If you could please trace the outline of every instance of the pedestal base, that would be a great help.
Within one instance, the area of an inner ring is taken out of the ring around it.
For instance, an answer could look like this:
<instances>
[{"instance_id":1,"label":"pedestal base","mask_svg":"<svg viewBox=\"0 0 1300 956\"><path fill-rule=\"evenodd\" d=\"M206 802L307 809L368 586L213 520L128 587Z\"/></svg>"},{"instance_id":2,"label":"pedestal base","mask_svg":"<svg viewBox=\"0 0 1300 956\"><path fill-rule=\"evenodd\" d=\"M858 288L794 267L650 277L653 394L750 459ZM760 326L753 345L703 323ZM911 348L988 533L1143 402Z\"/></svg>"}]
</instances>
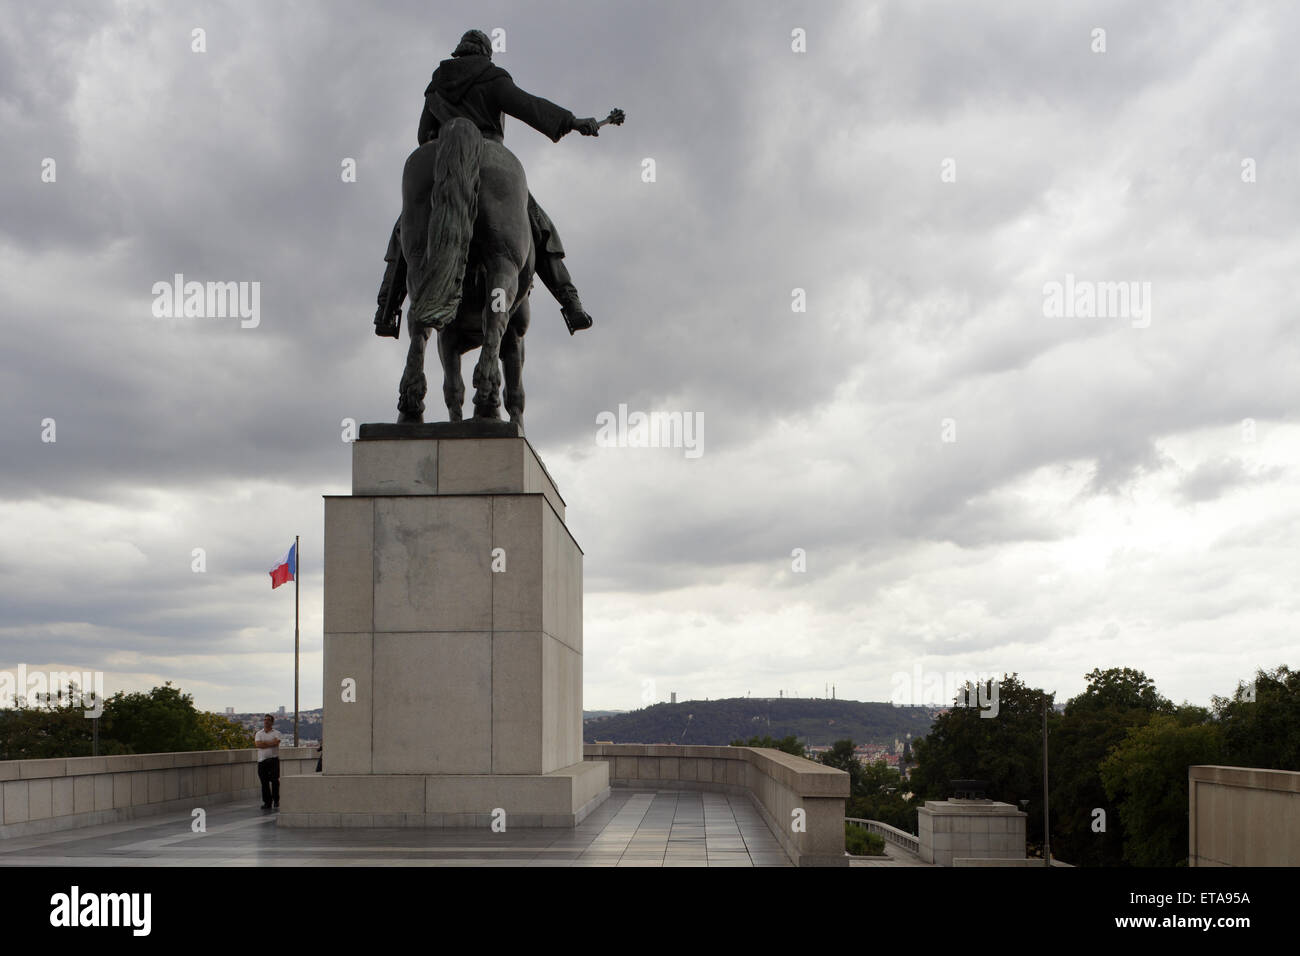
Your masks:
<instances>
[{"instance_id":1,"label":"pedestal base","mask_svg":"<svg viewBox=\"0 0 1300 956\"><path fill-rule=\"evenodd\" d=\"M363 425L353 449L353 494L325 497L324 578L324 775L287 777L282 782L280 826L488 826L505 811L507 826L573 826L608 794L608 768L582 762L582 552L564 523L564 502L529 442L508 422L461 422L411 426Z\"/></svg>"},{"instance_id":2,"label":"pedestal base","mask_svg":"<svg viewBox=\"0 0 1300 956\"><path fill-rule=\"evenodd\" d=\"M281 794L284 808L276 820L280 827L371 827L488 828L498 818L508 827L574 827L609 796L608 762L584 761L541 775L331 775L317 774L281 778Z\"/></svg>"},{"instance_id":3,"label":"pedestal base","mask_svg":"<svg viewBox=\"0 0 1300 956\"><path fill-rule=\"evenodd\" d=\"M1025 860L1027 814L1009 804L990 800L953 798L945 801L926 801L923 807L918 809L918 854L923 862L953 867L955 860L972 859L999 860Z\"/></svg>"}]
</instances>

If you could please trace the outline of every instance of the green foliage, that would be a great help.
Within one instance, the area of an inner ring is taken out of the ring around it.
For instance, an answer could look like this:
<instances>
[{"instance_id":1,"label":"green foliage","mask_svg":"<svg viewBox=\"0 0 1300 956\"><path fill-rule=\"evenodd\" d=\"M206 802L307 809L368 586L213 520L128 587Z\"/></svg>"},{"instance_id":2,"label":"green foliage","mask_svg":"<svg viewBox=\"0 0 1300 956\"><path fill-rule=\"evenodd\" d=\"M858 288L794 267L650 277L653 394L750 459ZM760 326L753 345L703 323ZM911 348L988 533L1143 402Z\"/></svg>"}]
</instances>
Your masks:
<instances>
[{"instance_id":1,"label":"green foliage","mask_svg":"<svg viewBox=\"0 0 1300 956\"><path fill-rule=\"evenodd\" d=\"M1188 766L1198 764L1217 764L1221 760L1222 744L1219 726L1198 722L1198 715L1156 714L1143 726L1134 728L1100 765L1100 775L1108 798L1116 804L1126 835L1123 852L1124 861L1136 866L1185 866L1188 849Z\"/></svg>"},{"instance_id":2,"label":"green foliage","mask_svg":"<svg viewBox=\"0 0 1300 956\"><path fill-rule=\"evenodd\" d=\"M219 749L228 750L253 748L254 744L254 731L247 730L240 724L222 715L199 711L197 717L199 729L205 734L210 744L199 749Z\"/></svg>"},{"instance_id":3,"label":"green foliage","mask_svg":"<svg viewBox=\"0 0 1300 956\"><path fill-rule=\"evenodd\" d=\"M251 748L252 734L227 718L195 710L191 697L168 682L145 693L120 692L105 700L99 723L99 754L104 755ZM21 700L17 707L0 710L0 759L28 759L91 756L93 747L93 721L85 717L85 705L73 705L68 700Z\"/></svg>"},{"instance_id":4,"label":"green foliage","mask_svg":"<svg viewBox=\"0 0 1300 956\"><path fill-rule=\"evenodd\" d=\"M795 736L791 735L777 740L768 735L751 737L747 740L734 740L730 742L729 746L742 746L760 748L769 748L779 750L800 757L806 757L806 748Z\"/></svg>"},{"instance_id":5,"label":"green foliage","mask_svg":"<svg viewBox=\"0 0 1300 956\"><path fill-rule=\"evenodd\" d=\"M860 792L863 778L863 769L854 752L854 741L847 739L836 741L827 752L821 754L819 760L826 765L844 771L849 775L851 793L855 794Z\"/></svg>"},{"instance_id":6,"label":"green foliage","mask_svg":"<svg viewBox=\"0 0 1300 956\"><path fill-rule=\"evenodd\" d=\"M92 755L92 722L85 717L86 706L81 703L72 703L77 697L74 684L70 697L58 698L48 693L31 699L22 698L17 707L0 710L0 759L8 760L85 756ZM120 753L121 749L105 748L101 740L100 753Z\"/></svg>"},{"instance_id":7,"label":"green foliage","mask_svg":"<svg viewBox=\"0 0 1300 956\"><path fill-rule=\"evenodd\" d=\"M884 839L877 834L872 833L862 826L845 822L845 849L852 856L886 856Z\"/></svg>"},{"instance_id":8,"label":"green foliage","mask_svg":"<svg viewBox=\"0 0 1300 956\"><path fill-rule=\"evenodd\" d=\"M105 702L102 734L119 742L128 753L178 752L217 749L200 724L198 711L194 708L191 695L184 694L169 681L146 694L118 692Z\"/></svg>"},{"instance_id":9,"label":"green foliage","mask_svg":"<svg viewBox=\"0 0 1300 956\"><path fill-rule=\"evenodd\" d=\"M875 820L911 833L916 833L916 804L905 796L906 787L899 771L891 767L883 759L873 763L862 766L858 784L846 804L846 816Z\"/></svg>"},{"instance_id":10,"label":"green foliage","mask_svg":"<svg viewBox=\"0 0 1300 956\"><path fill-rule=\"evenodd\" d=\"M1084 677L1089 683L1084 692L1067 703L1066 713L1106 713L1136 711L1147 713L1172 713L1175 709L1169 700L1158 694L1153 680L1141 671L1128 668L1111 668L1104 671L1095 669Z\"/></svg>"},{"instance_id":11,"label":"green foliage","mask_svg":"<svg viewBox=\"0 0 1300 956\"><path fill-rule=\"evenodd\" d=\"M1252 692L1239 686L1231 698L1213 697L1213 709L1186 704L1177 707L1157 692L1153 679L1130 668L1094 669L1084 692L1068 702L1062 714L1048 714L1053 852L1059 858L1076 865L1184 866L1187 852L1188 767L1195 764L1216 764L1300 771L1300 673L1281 665L1272 671L1258 670ZM936 719L930 733L914 743L915 765L908 779L918 801L948 797L952 778L989 779L991 797L1008 802L1028 799L1030 840L1042 833L1041 782L1041 691L1028 689L1013 676L1001 682L998 717L980 717L978 708L957 707ZM890 822L883 809L860 802L856 789L847 814ZM1106 831L1093 831L1095 808L1106 810Z\"/></svg>"},{"instance_id":12,"label":"green foliage","mask_svg":"<svg viewBox=\"0 0 1300 956\"><path fill-rule=\"evenodd\" d=\"M1022 799L1030 800L1027 834L1031 839L1042 832L1042 712L1045 699L1050 707L1053 698L1040 689L1030 689L1014 674L1003 677L999 684L999 700L997 716L980 716L984 712L978 707L957 706L936 719L930 733L912 746L917 762L908 779L919 803L927 799L940 800L950 797L952 779L978 779L989 780L988 797L1015 805ZM1061 716L1049 708L1048 719L1049 737L1061 723Z\"/></svg>"},{"instance_id":13,"label":"green foliage","mask_svg":"<svg viewBox=\"0 0 1300 956\"><path fill-rule=\"evenodd\" d=\"M1232 698L1213 697L1214 712L1222 728L1225 760L1230 765L1294 771L1300 771L1300 673L1281 665L1272 672L1258 671L1254 683L1254 700L1250 701L1248 688L1238 687Z\"/></svg>"},{"instance_id":14,"label":"green foliage","mask_svg":"<svg viewBox=\"0 0 1300 956\"><path fill-rule=\"evenodd\" d=\"M1154 682L1142 672L1125 668L1094 670L1086 676L1088 687L1065 705L1064 717L1050 736L1050 754L1052 847L1055 856L1077 866L1122 866L1126 830L1115 807L1107 797L1098 768L1110 750L1123 741L1130 730L1146 725L1154 713L1171 714L1174 706L1156 692ZM1106 831L1094 831L1094 808L1105 810Z\"/></svg>"},{"instance_id":15,"label":"green foliage","mask_svg":"<svg viewBox=\"0 0 1300 956\"><path fill-rule=\"evenodd\" d=\"M882 760L866 765L862 764L854 753L854 741L845 739L835 742L830 750L820 755L820 761L826 765L845 771L850 777L850 795L846 803L846 816L877 821L910 832L915 832L915 807L904 795L905 787L900 773Z\"/></svg>"}]
</instances>

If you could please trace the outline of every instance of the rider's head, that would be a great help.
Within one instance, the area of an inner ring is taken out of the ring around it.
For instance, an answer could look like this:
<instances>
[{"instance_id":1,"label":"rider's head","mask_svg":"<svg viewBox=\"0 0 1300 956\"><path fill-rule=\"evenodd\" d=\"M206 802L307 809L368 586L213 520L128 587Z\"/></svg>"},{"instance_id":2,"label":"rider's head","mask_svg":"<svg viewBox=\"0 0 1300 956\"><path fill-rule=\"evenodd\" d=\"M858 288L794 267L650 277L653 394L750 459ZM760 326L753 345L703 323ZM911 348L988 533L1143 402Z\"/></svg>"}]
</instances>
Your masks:
<instances>
[{"instance_id":1,"label":"rider's head","mask_svg":"<svg viewBox=\"0 0 1300 956\"><path fill-rule=\"evenodd\" d=\"M451 56L458 57L472 55L482 55L490 58L492 54L491 42L486 34L478 30L470 30L465 33Z\"/></svg>"}]
</instances>

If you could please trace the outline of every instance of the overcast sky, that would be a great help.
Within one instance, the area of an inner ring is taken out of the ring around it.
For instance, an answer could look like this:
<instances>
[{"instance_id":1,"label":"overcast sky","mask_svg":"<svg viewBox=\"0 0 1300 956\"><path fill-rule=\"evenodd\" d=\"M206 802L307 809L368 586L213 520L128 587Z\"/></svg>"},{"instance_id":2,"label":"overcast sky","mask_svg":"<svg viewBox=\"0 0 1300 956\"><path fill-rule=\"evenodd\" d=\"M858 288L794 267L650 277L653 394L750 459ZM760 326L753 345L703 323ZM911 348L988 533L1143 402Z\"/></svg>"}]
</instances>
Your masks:
<instances>
[{"instance_id":1,"label":"overcast sky","mask_svg":"<svg viewBox=\"0 0 1300 956\"><path fill-rule=\"evenodd\" d=\"M497 60L523 88L589 117L624 108L626 125L556 143L511 119L505 137L559 229L594 328L571 337L539 284L527 344L528 434L567 501L569 526L585 552L585 707L630 709L652 699L791 694L918 702L945 675L1012 673L1068 698L1092 668L1140 667L1173 699L1205 704L1262 668L1295 663L1300 441L1296 209L1300 209L1295 51L1300 12L1287 3L562 3L6 3L0 18L0 668L103 670L109 692L175 681L205 709L293 707L293 587L270 590L267 568L302 535L303 708L320 706L323 495L350 491L350 456L341 421L392 421L405 344L372 334L376 289L429 74L467 28L505 31ZM153 285L178 273L197 281L260 282L260 321L155 318ZM620 408L703 416L703 450L598 446L597 415ZM1121 314L1048 314L1051 284L1135 292ZM432 361L430 412L443 413Z\"/></svg>"}]
</instances>

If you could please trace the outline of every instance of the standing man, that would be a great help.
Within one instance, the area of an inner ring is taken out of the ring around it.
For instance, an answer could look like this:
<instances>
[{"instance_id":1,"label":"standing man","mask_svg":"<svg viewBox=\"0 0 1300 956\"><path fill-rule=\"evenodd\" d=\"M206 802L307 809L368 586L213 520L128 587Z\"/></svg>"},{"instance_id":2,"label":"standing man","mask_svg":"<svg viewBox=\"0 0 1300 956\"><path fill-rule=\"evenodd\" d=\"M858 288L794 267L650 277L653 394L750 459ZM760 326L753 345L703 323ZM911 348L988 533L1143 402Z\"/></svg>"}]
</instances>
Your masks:
<instances>
[{"instance_id":1,"label":"standing man","mask_svg":"<svg viewBox=\"0 0 1300 956\"><path fill-rule=\"evenodd\" d=\"M279 809L279 765L278 750L281 740L281 734L273 728L274 718L268 713L264 718L264 728L255 734L255 745L258 749L258 775L261 786L263 810Z\"/></svg>"}]
</instances>

